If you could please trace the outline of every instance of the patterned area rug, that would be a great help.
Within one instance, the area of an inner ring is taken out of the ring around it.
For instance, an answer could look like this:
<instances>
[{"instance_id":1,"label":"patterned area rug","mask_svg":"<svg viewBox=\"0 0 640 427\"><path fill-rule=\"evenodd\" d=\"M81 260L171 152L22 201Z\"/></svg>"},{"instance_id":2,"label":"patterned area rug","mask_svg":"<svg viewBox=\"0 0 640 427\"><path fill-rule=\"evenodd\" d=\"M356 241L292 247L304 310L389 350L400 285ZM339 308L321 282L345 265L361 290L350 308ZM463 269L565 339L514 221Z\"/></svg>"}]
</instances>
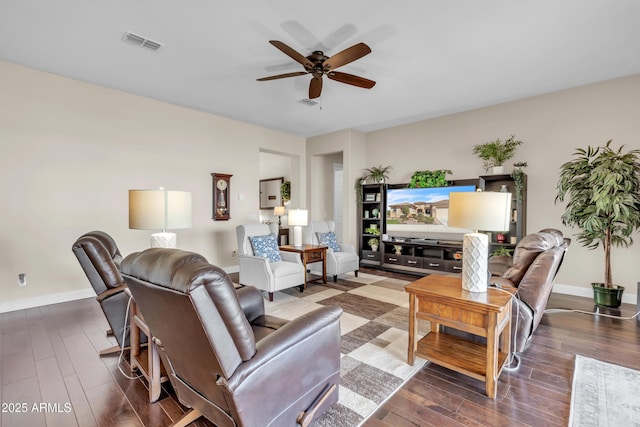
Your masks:
<instances>
[{"instance_id":1,"label":"patterned area rug","mask_svg":"<svg viewBox=\"0 0 640 427\"><path fill-rule=\"evenodd\" d=\"M572 392L570 416L568 425L584 427L593 426L640 426L640 371L635 370L576 355Z\"/></svg>"},{"instance_id":2,"label":"patterned area rug","mask_svg":"<svg viewBox=\"0 0 640 427\"><path fill-rule=\"evenodd\" d=\"M408 295L404 291L404 286L410 282L361 273L357 278L352 274L339 277L338 283L310 283L302 294L295 288L275 293L273 303L266 302L266 310L269 314L286 319L292 319L324 305L336 305L342 307L344 312L341 318L341 380L338 403L334 404L323 416L312 423L312 427L348 427L360 425L407 380L426 363L418 357L413 367L407 365L408 327ZM426 333L427 323L419 325L419 332Z\"/></svg>"}]
</instances>

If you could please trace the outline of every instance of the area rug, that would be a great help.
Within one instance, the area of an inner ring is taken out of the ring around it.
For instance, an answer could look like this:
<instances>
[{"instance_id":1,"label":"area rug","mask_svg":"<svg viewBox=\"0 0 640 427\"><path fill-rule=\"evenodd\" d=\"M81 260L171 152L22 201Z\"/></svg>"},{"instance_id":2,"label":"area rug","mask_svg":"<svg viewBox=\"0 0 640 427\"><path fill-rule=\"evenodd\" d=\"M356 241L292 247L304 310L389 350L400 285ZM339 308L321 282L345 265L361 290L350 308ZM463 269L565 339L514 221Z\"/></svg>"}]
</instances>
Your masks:
<instances>
[{"instance_id":1,"label":"area rug","mask_svg":"<svg viewBox=\"0 0 640 427\"><path fill-rule=\"evenodd\" d=\"M595 426L640 426L640 371L576 355L571 402L570 416L568 426L584 427Z\"/></svg>"},{"instance_id":2,"label":"area rug","mask_svg":"<svg viewBox=\"0 0 640 427\"><path fill-rule=\"evenodd\" d=\"M356 278L353 274L340 276L338 283L316 284L310 283L302 294L295 288L274 293L274 302L265 302L267 313L286 319L292 319L322 306L335 305L342 307L344 311L341 320L341 382L339 390L339 401L320 417L312 423L312 427L347 427L358 426L425 364L425 360L417 358L413 366L407 365L408 331L408 294L404 292L404 286L410 282L361 273ZM427 323L419 325L419 331L426 333Z\"/></svg>"}]
</instances>

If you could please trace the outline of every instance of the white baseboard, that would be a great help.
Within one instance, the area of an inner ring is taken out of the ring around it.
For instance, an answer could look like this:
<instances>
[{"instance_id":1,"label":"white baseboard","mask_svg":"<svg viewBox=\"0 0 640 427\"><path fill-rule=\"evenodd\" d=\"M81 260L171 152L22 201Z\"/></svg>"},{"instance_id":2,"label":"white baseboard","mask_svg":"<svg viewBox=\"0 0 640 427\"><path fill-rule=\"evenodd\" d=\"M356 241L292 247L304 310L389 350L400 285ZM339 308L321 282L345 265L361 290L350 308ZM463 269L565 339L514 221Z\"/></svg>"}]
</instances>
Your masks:
<instances>
[{"instance_id":1,"label":"white baseboard","mask_svg":"<svg viewBox=\"0 0 640 427\"><path fill-rule=\"evenodd\" d=\"M0 313L4 313L23 309L27 309L41 306L71 301L81 299L95 297L96 295L92 288L58 293L21 299L5 302L0 302ZM559 284L555 284L553 290L556 293L593 298L593 292L590 288ZM625 292L621 302L636 305L637 301L637 295ZM222 269L228 273L235 273L239 272L239 266L230 266Z\"/></svg>"},{"instance_id":2,"label":"white baseboard","mask_svg":"<svg viewBox=\"0 0 640 427\"><path fill-rule=\"evenodd\" d=\"M26 309L76 300L86 298L97 297L95 292L92 288L82 289L83 290L70 291L33 297L20 299L4 302L0 302L0 313L4 313L19 310ZM239 272L239 265L222 268L227 273L235 273Z\"/></svg>"},{"instance_id":3,"label":"white baseboard","mask_svg":"<svg viewBox=\"0 0 640 427\"><path fill-rule=\"evenodd\" d=\"M94 297L96 297L95 291L91 288L64 292L33 297L14 300L0 303L0 313L4 313L19 310L32 308L47 305Z\"/></svg>"},{"instance_id":4,"label":"white baseboard","mask_svg":"<svg viewBox=\"0 0 640 427\"><path fill-rule=\"evenodd\" d=\"M571 295L585 297L589 298L593 298L593 292L591 288L581 287L569 285L554 284L553 292L555 293ZM631 304L636 306L637 300L637 295L634 293L628 293L628 287L623 294L622 298L622 302Z\"/></svg>"}]
</instances>

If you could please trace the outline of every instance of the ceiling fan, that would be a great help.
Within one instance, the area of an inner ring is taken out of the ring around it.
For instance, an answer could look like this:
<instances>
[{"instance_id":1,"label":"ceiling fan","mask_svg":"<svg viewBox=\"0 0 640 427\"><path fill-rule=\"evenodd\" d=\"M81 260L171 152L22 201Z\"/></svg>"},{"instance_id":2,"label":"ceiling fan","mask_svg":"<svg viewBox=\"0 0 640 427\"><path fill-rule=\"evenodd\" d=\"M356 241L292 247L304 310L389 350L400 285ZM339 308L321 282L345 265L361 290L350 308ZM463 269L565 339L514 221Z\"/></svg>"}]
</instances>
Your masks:
<instances>
[{"instance_id":1,"label":"ceiling fan","mask_svg":"<svg viewBox=\"0 0 640 427\"><path fill-rule=\"evenodd\" d=\"M347 84L368 89L372 88L377 82L365 78L333 70L363 57L372 51L365 43L359 43L348 48L328 58L322 51L315 51L306 57L296 51L284 43L276 40L270 40L271 44L296 61L303 65L305 71L294 72L265 77L257 79L259 81L265 81L298 76L309 74L313 76L310 83L309 90L309 99L313 99L320 96L322 89L322 78L324 74L330 79Z\"/></svg>"}]
</instances>

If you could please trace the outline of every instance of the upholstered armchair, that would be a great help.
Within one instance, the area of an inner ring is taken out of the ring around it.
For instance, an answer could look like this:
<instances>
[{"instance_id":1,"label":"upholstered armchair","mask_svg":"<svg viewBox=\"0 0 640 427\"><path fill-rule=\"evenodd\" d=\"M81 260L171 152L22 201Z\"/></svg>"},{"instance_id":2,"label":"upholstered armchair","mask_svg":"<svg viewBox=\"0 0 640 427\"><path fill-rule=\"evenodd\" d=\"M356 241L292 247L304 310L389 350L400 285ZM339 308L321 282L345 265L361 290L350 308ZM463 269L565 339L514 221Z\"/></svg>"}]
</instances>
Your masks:
<instances>
[{"instance_id":1,"label":"upholstered armchair","mask_svg":"<svg viewBox=\"0 0 640 427\"><path fill-rule=\"evenodd\" d=\"M105 232L99 231L91 231L81 236L74 242L72 249L89 281L97 295L97 299L103 311L111 329L108 334L112 333L119 345L100 351L101 356L118 352L122 349L129 346L129 334L124 332L127 307L129 298L124 291L126 286L119 270L120 264L123 258L113 238ZM146 337L143 338L146 343Z\"/></svg>"},{"instance_id":2,"label":"upholstered armchair","mask_svg":"<svg viewBox=\"0 0 640 427\"><path fill-rule=\"evenodd\" d=\"M273 302L273 292L280 290L298 286L301 292L304 290L305 273L301 258L298 254L278 250L278 224L247 224L236 227L239 259L239 282L243 285L250 285L268 292L269 300Z\"/></svg>"},{"instance_id":3,"label":"upholstered armchair","mask_svg":"<svg viewBox=\"0 0 640 427\"><path fill-rule=\"evenodd\" d=\"M191 409L173 426L185 426L203 415L218 427L247 426L306 426L337 400L340 375L340 316L343 309L333 306L323 307L288 321L265 314L263 297L255 287L234 288L233 283L224 271L210 264L200 255L176 249L152 248L126 257L122 264L122 274L150 329L168 370L173 387L180 402Z\"/></svg>"},{"instance_id":4,"label":"upholstered armchair","mask_svg":"<svg viewBox=\"0 0 640 427\"><path fill-rule=\"evenodd\" d=\"M312 221L304 229L304 234L303 239L304 243L315 245L321 244L329 247L326 258L326 268L327 274L333 276L333 281L337 282L338 275L353 271L357 278L359 266L359 258L353 246L351 245L337 242L335 235L335 221ZM317 265L312 264L308 266L313 273L318 274L322 274Z\"/></svg>"}]
</instances>

